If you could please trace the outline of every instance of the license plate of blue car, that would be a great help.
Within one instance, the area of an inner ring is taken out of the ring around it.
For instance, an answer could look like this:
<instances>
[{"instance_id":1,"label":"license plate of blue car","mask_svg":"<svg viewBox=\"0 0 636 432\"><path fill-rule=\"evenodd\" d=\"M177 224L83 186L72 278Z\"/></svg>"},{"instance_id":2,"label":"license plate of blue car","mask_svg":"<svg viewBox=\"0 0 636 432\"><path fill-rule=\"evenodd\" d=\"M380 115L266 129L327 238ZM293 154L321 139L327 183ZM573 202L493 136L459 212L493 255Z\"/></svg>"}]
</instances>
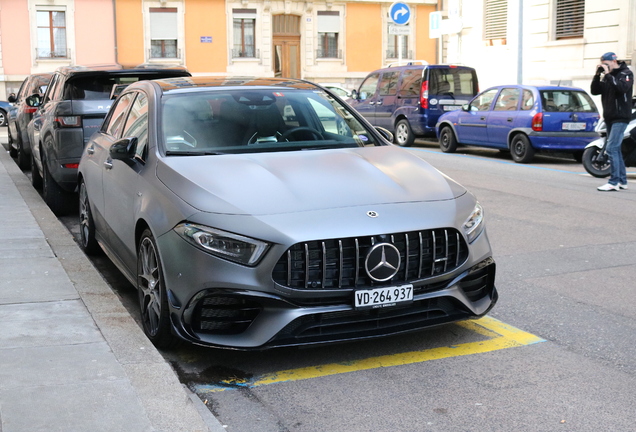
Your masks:
<instances>
[{"instance_id":1,"label":"license plate of blue car","mask_svg":"<svg viewBox=\"0 0 636 432\"><path fill-rule=\"evenodd\" d=\"M562 123L562 130L575 131L585 130L586 128L586 123L584 122L566 122Z\"/></svg>"},{"instance_id":2,"label":"license plate of blue car","mask_svg":"<svg viewBox=\"0 0 636 432\"><path fill-rule=\"evenodd\" d=\"M368 290L359 290L354 292L355 308L358 309L379 308L390 307L406 302L411 302L413 299L413 284L406 284L400 286L379 288Z\"/></svg>"}]
</instances>

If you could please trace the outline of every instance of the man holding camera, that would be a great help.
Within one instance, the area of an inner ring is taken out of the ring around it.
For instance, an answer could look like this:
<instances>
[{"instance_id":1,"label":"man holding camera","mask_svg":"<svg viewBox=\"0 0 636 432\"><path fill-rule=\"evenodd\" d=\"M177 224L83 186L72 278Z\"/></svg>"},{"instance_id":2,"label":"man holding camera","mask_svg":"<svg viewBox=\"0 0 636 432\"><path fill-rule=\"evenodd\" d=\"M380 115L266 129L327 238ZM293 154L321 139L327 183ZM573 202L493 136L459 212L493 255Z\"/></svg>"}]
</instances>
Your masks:
<instances>
[{"instance_id":1,"label":"man holding camera","mask_svg":"<svg viewBox=\"0 0 636 432\"><path fill-rule=\"evenodd\" d=\"M631 117L633 85L633 74L624 62L619 62L615 53L607 52L601 58L601 64L597 65L597 70L591 84L591 95L601 95L603 110L603 116L606 126L607 137L606 150L610 163L610 178L607 184L598 187L598 191L618 191L622 189L627 189L626 169L622 154L621 147L624 133Z\"/></svg>"}]
</instances>

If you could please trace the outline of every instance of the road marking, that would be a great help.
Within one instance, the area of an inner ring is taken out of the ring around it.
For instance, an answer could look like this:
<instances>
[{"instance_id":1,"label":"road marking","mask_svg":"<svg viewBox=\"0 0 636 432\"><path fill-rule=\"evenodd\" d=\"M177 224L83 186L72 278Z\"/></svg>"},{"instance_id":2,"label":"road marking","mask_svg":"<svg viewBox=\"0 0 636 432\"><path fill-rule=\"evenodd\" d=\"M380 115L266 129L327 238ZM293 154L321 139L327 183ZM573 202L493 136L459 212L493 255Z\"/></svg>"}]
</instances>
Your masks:
<instances>
[{"instance_id":1,"label":"road marking","mask_svg":"<svg viewBox=\"0 0 636 432\"><path fill-rule=\"evenodd\" d=\"M410 364L453 357L475 354L545 342L545 340L516 328L490 317L484 317L478 320L459 322L458 325L488 338L487 340L425 350L374 357L348 362L323 365L280 371L255 377L249 380L239 379L229 379L213 384L204 384L196 385L194 389L197 393L211 393L240 388L251 388L278 383L302 380L357 371Z\"/></svg>"}]
</instances>

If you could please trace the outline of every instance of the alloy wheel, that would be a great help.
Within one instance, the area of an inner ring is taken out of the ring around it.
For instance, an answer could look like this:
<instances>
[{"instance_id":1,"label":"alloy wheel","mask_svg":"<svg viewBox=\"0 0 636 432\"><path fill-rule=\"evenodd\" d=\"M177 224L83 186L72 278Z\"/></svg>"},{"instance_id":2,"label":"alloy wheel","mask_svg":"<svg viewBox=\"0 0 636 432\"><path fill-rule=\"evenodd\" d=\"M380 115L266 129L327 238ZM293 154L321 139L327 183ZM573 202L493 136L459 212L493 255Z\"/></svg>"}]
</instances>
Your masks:
<instances>
[{"instance_id":1,"label":"alloy wheel","mask_svg":"<svg viewBox=\"0 0 636 432\"><path fill-rule=\"evenodd\" d=\"M161 297L161 279L156 251L152 240L148 237L144 237L139 248L139 254L140 267L138 277L139 293L143 324L150 336L156 336L160 329L161 308L162 306Z\"/></svg>"}]
</instances>

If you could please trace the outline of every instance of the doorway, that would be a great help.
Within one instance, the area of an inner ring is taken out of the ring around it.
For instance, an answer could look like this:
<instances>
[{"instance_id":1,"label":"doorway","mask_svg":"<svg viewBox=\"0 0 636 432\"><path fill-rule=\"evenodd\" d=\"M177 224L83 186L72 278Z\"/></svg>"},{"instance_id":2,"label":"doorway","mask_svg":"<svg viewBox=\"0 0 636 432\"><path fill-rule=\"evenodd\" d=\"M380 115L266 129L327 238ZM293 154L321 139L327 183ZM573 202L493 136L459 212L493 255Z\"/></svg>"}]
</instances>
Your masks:
<instances>
[{"instance_id":1,"label":"doorway","mask_svg":"<svg viewBox=\"0 0 636 432\"><path fill-rule=\"evenodd\" d=\"M273 15L273 54L274 58L273 65L274 73L276 77L294 78L301 78L300 51L300 17L295 15Z\"/></svg>"}]
</instances>

